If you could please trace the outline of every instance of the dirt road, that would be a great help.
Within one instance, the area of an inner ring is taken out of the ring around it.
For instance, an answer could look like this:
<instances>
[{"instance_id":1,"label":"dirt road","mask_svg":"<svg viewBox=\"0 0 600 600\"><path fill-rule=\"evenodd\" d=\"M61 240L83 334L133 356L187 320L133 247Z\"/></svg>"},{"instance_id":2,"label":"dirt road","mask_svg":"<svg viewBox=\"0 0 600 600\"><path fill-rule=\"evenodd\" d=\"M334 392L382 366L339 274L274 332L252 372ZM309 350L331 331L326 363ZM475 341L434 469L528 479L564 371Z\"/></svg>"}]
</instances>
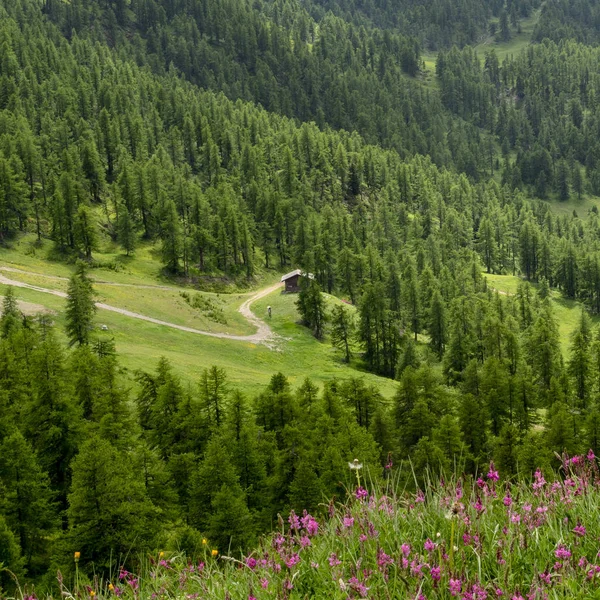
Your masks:
<instances>
[{"instance_id":1,"label":"dirt road","mask_svg":"<svg viewBox=\"0 0 600 600\"><path fill-rule=\"evenodd\" d=\"M259 344L263 344L271 348L275 347L275 335L264 321L252 313L250 307L253 302L275 291L282 286L280 282L257 292L243 303L238 310L247 320L257 327L256 333L249 335L239 335L209 332L168 322L124 309L98 302L96 304L97 308L117 313L132 318L138 319L190 333L223 339L242 341ZM29 289L40 292L54 295L65 299L67 294L61 291L49 289L11 279L6 276L1 272L14 272L45 277L53 279L64 279L64 278L25 271L8 267L0 267L0 283L16 287ZM165 289L179 290L177 288L171 288L164 286L153 286L117 283L116 285L146 289L155 287Z\"/></svg>"}]
</instances>

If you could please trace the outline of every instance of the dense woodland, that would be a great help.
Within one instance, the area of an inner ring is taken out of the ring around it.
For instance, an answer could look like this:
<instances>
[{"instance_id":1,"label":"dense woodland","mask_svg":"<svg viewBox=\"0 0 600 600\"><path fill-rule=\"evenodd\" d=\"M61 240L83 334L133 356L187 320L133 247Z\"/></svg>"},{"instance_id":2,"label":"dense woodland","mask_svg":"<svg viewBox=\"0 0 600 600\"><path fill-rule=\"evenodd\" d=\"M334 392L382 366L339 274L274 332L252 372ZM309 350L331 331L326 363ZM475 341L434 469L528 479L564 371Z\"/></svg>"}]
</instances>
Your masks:
<instances>
[{"instance_id":1,"label":"dense woodland","mask_svg":"<svg viewBox=\"0 0 600 600\"><path fill-rule=\"evenodd\" d=\"M596 11L596 3L544 2L534 36L538 43L500 62L493 51L479 57L468 44L487 34L510 37L538 5L530 2L405 2L406 11L385 1L275 2L19 0L0 2L0 244L10 244L26 230L54 242L57 259L81 262L69 286L67 349L48 320L22 317L12 294L6 295L0 329L0 562L18 574L50 586L57 567L70 572L74 548L87 556L86 568L100 571L155 547L203 552L202 537L236 554L277 523L277 513L289 509L318 511L323 498L343 495L352 475L346 463L359 455L375 477L384 477L386 463L411 459L417 474L454 467L474 474L492 457L506 476L530 476L536 466L551 466L554 452L600 451L600 332L592 329L588 313L600 314L600 222L597 212L558 216L547 203L600 192L600 59L585 10ZM226 372L208 365L199 381L182 381L165 360L128 383L112 343L89 338L93 290L86 273L103 241L111 239L131 255L142 240L158 243L165 273L183 280L209 273L251 279L257 270L303 268L316 276L298 297L299 313L316 337L339 348L341 358L398 381L396 395L388 400L358 377L317 388L309 379L294 390L280 372L257 398L228 386ZM549 296L552 288L587 307L564 356ZM517 295L507 297L488 287L482 272L522 276ZM440 47L433 82L424 74L421 51ZM326 309L322 291L342 297L356 308ZM543 34L554 18L571 25L558 38ZM0 570L0 586L11 587L12 579Z\"/></svg>"}]
</instances>

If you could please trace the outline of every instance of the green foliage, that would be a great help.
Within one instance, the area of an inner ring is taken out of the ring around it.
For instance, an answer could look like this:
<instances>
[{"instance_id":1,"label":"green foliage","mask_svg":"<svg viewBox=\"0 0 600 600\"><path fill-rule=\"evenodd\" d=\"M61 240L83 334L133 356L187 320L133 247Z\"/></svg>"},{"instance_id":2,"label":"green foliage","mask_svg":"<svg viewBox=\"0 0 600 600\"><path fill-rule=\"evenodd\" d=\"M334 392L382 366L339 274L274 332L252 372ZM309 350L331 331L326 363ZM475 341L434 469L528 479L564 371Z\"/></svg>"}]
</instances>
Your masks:
<instances>
[{"instance_id":1,"label":"green foliage","mask_svg":"<svg viewBox=\"0 0 600 600\"><path fill-rule=\"evenodd\" d=\"M34 577L44 573L44 564L49 560L50 541L56 531L58 523L49 479L39 466L32 449L19 430L5 438L0 447L0 486L4 491L0 506L8 527L13 531L23 556L23 562L30 576ZM8 556L7 567L12 563L19 565L18 555L14 545L8 545Z\"/></svg>"},{"instance_id":2,"label":"green foliage","mask_svg":"<svg viewBox=\"0 0 600 600\"><path fill-rule=\"evenodd\" d=\"M0 515L0 593L8 594L13 593L16 586L16 582L23 576L23 561L18 543L16 537L9 528L4 517Z\"/></svg>"},{"instance_id":3,"label":"green foliage","mask_svg":"<svg viewBox=\"0 0 600 600\"><path fill-rule=\"evenodd\" d=\"M302 288L299 294L296 304L303 323L305 325L313 330L314 336L318 339L323 338L325 324L328 319L325 303L320 287L317 281L308 277L303 277L301 285Z\"/></svg>"},{"instance_id":4,"label":"green foliage","mask_svg":"<svg viewBox=\"0 0 600 600\"><path fill-rule=\"evenodd\" d=\"M114 559L120 564L130 552L147 551L154 548L159 522L160 511L154 507L147 494L141 473L134 471L128 458L106 441L95 436L82 443L79 453L72 463L73 479L71 490L68 497L69 505L67 512L70 527L66 535L69 550L76 547L85 559L88 568L106 569Z\"/></svg>"},{"instance_id":5,"label":"green foliage","mask_svg":"<svg viewBox=\"0 0 600 600\"><path fill-rule=\"evenodd\" d=\"M71 345L76 344L82 345L88 343L90 338L90 331L93 325L93 319L96 309L94 298L94 292L91 279L88 277L84 263L79 263L77 270L70 279L67 292L66 315L67 326L66 326L67 332Z\"/></svg>"},{"instance_id":6,"label":"green foliage","mask_svg":"<svg viewBox=\"0 0 600 600\"><path fill-rule=\"evenodd\" d=\"M331 323L331 341L334 346L343 353L345 362L349 362L351 358L351 347L355 332L355 324L352 316L349 310L342 305L337 305L332 310L330 319Z\"/></svg>"},{"instance_id":7,"label":"green foliage","mask_svg":"<svg viewBox=\"0 0 600 600\"><path fill-rule=\"evenodd\" d=\"M223 552L239 555L287 509L322 511L322 503L355 483L347 463L358 457L376 482L388 457L412 461L415 477L405 477L402 485L423 485L452 467L475 474L493 457L505 475L527 477L558 453L600 448L600 336L583 315L564 361L555 311L558 293L600 315L600 270L597 209L586 215L572 204L600 191L597 92L600 88L599 51L578 42L598 40L586 20L597 12L596 3L544 2L534 39L554 38L501 61L493 49L482 58L466 45L492 29L504 43L519 33L519 22L540 4L535 1L360 2L351 0L293 2L120 0L112 2L0 1L0 243L18 245L21 232L54 240L54 260L95 262L101 251L157 254L166 275L196 282L202 277L250 282L266 270L296 265L308 273L296 307L318 340L330 337L347 362L398 381L392 403L360 377L328 382L322 391L304 374L277 373L254 399L233 388L231 373L206 363L192 382L181 380L165 358L130 382L111 340L90 341L95 309L93 287L82 263L69 281L65 319L71 348L65 351L48 321L24 319L11 288L6 292L0 326L0 561L39 580L53 561L68 567L73 549L81 552L89 575L132 563L164 541L202 555L204 535ZM481 272L524 277L513 296L492 291ZM214 321L226 323L219 304L185 291L182 298ZM440 48L434 83L422 68L420 47ZM292 579L298 593L315 597L320 584L307 577ZM357 309L337 305L329 312L323 292L348 296ZM560 216L532 196L564 201Z\"/></svg>"}]
</instances>

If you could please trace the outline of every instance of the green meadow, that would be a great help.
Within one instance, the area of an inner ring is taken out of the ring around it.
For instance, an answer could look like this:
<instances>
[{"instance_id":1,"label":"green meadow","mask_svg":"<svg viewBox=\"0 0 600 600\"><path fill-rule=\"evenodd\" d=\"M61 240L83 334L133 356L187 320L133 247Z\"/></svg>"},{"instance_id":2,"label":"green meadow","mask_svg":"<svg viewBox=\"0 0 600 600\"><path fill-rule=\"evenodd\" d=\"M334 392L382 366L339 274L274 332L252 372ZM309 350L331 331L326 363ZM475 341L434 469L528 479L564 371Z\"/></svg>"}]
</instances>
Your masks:
<instances>
[{"instance_id":1,"label":"green meadow","mask_svg":"<svg viewBox=\"0 0 600 600\"><path fill-rule=\"evenodd\" d=\"M267 306L272 306L272 317L269 324L278 338L274 349L250 342L215 338L181 331L100 309L96 313L95 321L98 326L107 325L108 332L98 331L98 336L113 338L126 376L132 380L136 370L152 370L161 356L166 357L182 377L193 385L204 368L215 365L226 369L231 383L250 394L258 392L268 383L272 375L281 370L296 387L308 376L318 384L337 378L362 377L368 385L376 385L384 396L391 397L396 389L393 381L362 371L357 358L349 366L341 360L341 354L330 345L329 340L317 341L309 330L298 323L299 318L295 305L297 295L277 291L251 304L253 312L267 321ZM189 285L180 286L162 275L159 262L153 258L154 248L150 245L141 248L132 258L105 250L95 256L98 264L111 267L90 269L98 301L172 323L214 333L248 335L255 332L255 327L238 312L239 306L257 290L271 285L281 277L279 272L263 272L244 292L220 293L200 291ZM0 267L8 267L28 272L0 272L10 279L53 290L66 291L67 281L56 277L69 277L75 266L52 259L52 244L47 242L37 249L28 235L10 248L0 253ZM64 299L44 292L17 287L16 294L20 300L44 306L53 312L57 330L66 343L64 332ZM182 294L201 297L217 308L226 323L218 322L186 302ZM7 286L0 283L0 295L4 294ZM340 301L328 296L328 303L333 304ZM152 288L134 286L165 286Z\"/></svg>"}]
</instances>

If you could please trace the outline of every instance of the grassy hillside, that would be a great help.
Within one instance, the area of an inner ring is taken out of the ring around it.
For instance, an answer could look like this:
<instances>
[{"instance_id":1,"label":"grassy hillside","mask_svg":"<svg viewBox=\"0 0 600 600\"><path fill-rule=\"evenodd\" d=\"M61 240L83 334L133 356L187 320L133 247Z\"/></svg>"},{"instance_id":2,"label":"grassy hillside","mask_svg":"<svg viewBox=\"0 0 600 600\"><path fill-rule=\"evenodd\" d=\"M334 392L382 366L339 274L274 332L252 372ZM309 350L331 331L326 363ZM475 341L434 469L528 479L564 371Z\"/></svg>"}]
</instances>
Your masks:
<instances>
[{"instance_id":1,"label":"grassy hillside","mask_svg":"<svg viewBox=\"0 0 600 600\"><path fill-rule=\"evenodd\" d=\"M227 370L232 383L250 392L257 392L268 383L273 374L280 371L288 376L292 385L298 385L308 376L319 384L335 378L364 377L366 384L375 384L385 396L391 396L396 388L393 381L358 370L358 361L349 366L343 363L340 355L327 341L317 342L308 329L298 324L299 317L295 305L297 295L283 295L278 291L252 304L252 311L262 318L267 318L267 306L271 304L273 317L269 324L278 337L276 349L249 342L213 338L172 329L99 309L95 321L99 325L108 325L108 332L97 334L114 338L123 366L130 375L137 369L153 369L160 356L168 358L177 372L192 383L205 368L214 364ZM239 306L257 290L279 280L280 274L276 272L262 272L249 289L231 293L217 293L198 291L191 285L178 285L162 275L161 265L153 256L156 250L152 245L145 245L130 258L108 248L96 254L97 264L111 267L92 269L91 276L96 282L97 301L172 323L214 333L251 334L257 329L238 312ZM7 267L14 270L0 272L10 279L53 290L66 291L68 277L75 267L52 259L52 242L47 242L33 252L32 236L26 236L1 254L0 269ZM64 299L46 293L20 288L16 290L18 299L51 309L62 336L64 327ZM191 306L181 294L202 299L203 310ZM216 307L220 322L208 317L212 307ZM225 289L235 289L233 285L217 281ZM0 295L4 294L7 286L0 283ZM340 302L331 296L328 303Z\"/></svg>"}]
</instances>

